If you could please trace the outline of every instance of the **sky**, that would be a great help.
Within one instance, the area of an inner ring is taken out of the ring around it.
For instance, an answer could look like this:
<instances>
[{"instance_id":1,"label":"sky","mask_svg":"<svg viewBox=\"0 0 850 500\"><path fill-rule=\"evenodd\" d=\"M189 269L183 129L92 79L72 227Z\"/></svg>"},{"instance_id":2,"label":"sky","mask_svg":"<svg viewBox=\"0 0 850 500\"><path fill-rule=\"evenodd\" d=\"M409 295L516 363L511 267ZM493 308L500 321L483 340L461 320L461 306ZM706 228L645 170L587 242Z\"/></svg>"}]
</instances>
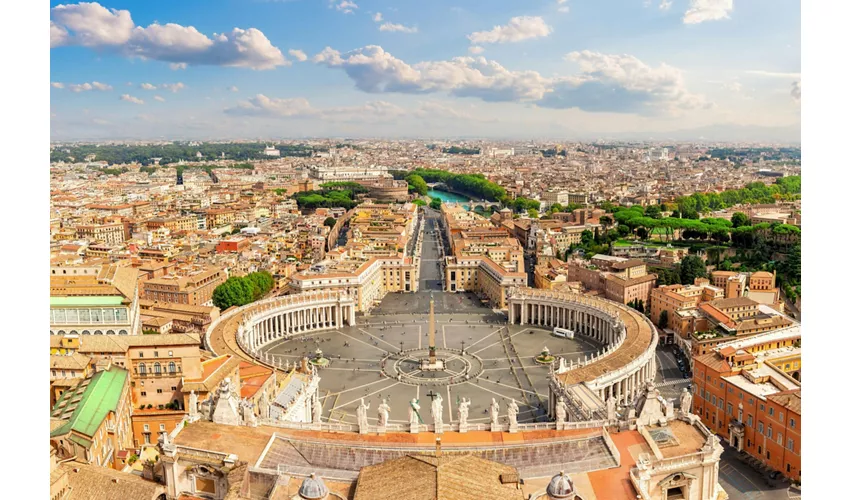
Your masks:
<instances>
[{"instance_id":1,"label":"sky","mask_svg":"<svg viewBox=\"0 0 850 500\"><path fill-rule=\"evenodd\" d=\"M106 0L102 3L50 3L51 140L168 139L279 139L316 137L695 140L799 142L801 82L800 0L348 0Z\"/></svg>"}]
</instances>

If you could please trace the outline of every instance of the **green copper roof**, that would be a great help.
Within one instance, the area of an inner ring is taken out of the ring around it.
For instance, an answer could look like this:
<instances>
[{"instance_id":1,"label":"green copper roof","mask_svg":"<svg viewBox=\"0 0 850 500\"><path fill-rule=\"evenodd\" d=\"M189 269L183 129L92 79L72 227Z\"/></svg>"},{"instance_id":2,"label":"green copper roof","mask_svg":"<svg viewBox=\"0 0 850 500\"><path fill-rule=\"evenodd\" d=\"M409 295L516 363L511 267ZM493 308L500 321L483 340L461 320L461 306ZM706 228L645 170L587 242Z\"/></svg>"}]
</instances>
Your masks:
<instances>
[{"instance_id":1,"label":"green copper roof","mask_svg":"<svg viewBox=\"0 0 850 500\"><path fill-rule=\"evenodd\" d=\"M119 296L50 296L50 306L108 306L121 305L123 298Z\"/></svg>"},{"instance_id":2,"label":"green copper roof","mask_svg":"<svg viewBox=\"0 0 850 500\"><path fill-rule=\"evenodd\" d=\"M87 436L93 436L110 411L116 411L123 389L128 377L128 371L114 366L107 370L99 372L90 378L83 381L74 388L65 391L54 407L51 413L52 417L69 419L67 423L51 431L51 437L63 435L72 430Z\"/></svg>"}]
</instances>

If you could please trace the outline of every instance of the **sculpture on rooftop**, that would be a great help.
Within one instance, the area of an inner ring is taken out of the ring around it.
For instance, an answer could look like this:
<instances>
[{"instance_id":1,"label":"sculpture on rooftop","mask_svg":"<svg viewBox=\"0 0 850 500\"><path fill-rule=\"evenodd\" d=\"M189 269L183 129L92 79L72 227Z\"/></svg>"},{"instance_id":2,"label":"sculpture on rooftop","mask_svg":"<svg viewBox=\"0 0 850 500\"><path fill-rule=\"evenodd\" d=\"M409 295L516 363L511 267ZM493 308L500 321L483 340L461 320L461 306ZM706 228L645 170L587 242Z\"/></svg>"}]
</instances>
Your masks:
<instances>
[{"instance_id":1,"label":"sculpture on rooftop","mask_svg":"<svg viewBox=\"0 0 850 500\"><path fill-rule=\"evenodd\" d=\"M391 409L387 403L386 399L383 399L381 404L378 408L379 417L378 426L381 427L386 427L388 423L389 419L389 412Z\"/></svg>"},{"instance_id":2,"label":"sculpture on rooftop","mask_svg":"<svg viewBox=\"0 0 850 500\"><path fill-rule=\"evenodd\" d=\"M365 404L364 400L361 398L359 406L357 408L356 412L359 429L361 434L368 433L368 421L367 412L370 407L370 404Z\"/></svg>"},{"instance_id":3,"label":"sculpture on rooftop","mask_svg":"<svg viewBox=\"0 0 850 500\"><path fill-rule=\"evenodd\" d=\"M495 431L499 430L499 404L494 397L492 398L490 408L489 410L490 414L490 418L491 430Z\"/></svg>"},{"instance_id":4,"label":"sculpture on rooftop","mask_svg":"<svg viewBox=\"0 0 850 500\"><path fill-rule=\"evenodd\" d=\"M567 413L567 407L562 397L558 397L557 402L555 407L556 419L556 430L562 430L563 426L566 421Z\"/></svg>"},{"instance_id":5,"label":"sculpture on rooftop","mask_svg":"<svg viewBox=\"0 0 850 500\"><path fill-rule=\"evenodd\" d=\"M613 396L609 396L606 402L606 417L609 421L616 419L616 401Z\"/></svg>"},{"instance_id":6,"label":"sculpture on rooftop","mask_svg":"<svg viewBox=\"0 0 850 500\"><path fill-rule=\"evenodd\" d=\"M518 423L517 422L517 416L519 412L519 408L515 400L511 399L511 401L508 406L509 432L516 432Z\"/></svg>"},{"instance_id":7,"label":"sculpture on rooftop","mask_svg":"<svg viewBox=\"0 0 850 500\"><path fill-rule=\"evenodd\" d=\"M189 417L193 420L197 418L198 414L198 397L194 390L190 391L189 404Z\"/></svg>"},{"instance_id":8,"label":"sculpture on rooftop","mask_svg":"<svg viewBox=\"0 0 850 500\"><path fill-rule=\"evenodd\" d=\"M680 397L680 410L682 415L686 416L690 415L690 411L692 402L692 396L690 392L687 388L683 388Z\"/></svg>"},{"instance_id":9,"label":"sculpture on rooftop","mask_svg":"<svg viewBox=\"0 0 850 500\"><path fill-rule=\"evenodd\" d=\"M464 397L461 402L458 409L460 425L465 427L468 423L469 407L471 402L468 398Z\"/></svg>"}]
</instances>

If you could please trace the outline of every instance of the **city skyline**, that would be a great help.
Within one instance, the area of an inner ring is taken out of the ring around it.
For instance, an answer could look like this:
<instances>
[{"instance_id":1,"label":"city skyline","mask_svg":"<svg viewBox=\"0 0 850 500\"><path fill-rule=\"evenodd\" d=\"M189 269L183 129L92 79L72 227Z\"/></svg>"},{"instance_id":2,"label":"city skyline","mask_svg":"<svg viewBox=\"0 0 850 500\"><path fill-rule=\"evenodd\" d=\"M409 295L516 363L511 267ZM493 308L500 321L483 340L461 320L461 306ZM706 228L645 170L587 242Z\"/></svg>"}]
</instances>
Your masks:
<instances>
[{"instance_id":1,"label":"city skyline","mask_svg":"<svg viewBox=\"0 0 850 500\"><path fill-rule=\"evenodd\" d=\"M731 0L617 1L600 5L582 1L489 2L485 7L469 1L433 2L428 10L388 1L296 1L216 2L211 6L192 1L166 6L136 2L67 4L51 1L51 140L304 138L309 137L438 137L606 139L629 140L800 142L800 19L798 2L735 2Z\"/></svg>"}]
</instances>

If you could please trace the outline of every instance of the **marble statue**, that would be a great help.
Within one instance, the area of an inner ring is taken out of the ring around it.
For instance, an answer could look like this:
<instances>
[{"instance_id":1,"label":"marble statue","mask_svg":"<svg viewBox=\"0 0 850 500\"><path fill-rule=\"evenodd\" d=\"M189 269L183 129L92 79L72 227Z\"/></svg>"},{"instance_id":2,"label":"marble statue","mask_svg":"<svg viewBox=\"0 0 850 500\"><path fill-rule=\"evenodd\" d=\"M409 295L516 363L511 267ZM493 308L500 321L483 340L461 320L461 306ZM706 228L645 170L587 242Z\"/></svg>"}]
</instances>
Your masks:
<instances>
[{"instance_id":1,"label":"marble statue","mask_svg":"<svg viewBox=\"0 0 850 500\"><path fill-rule=\"evenodd\" d=\"M190 391L189 404L189 415L190 419L196 419L198 415L198 397L194 390Z\"/></svg>"},{"instance_id":2,"label":"marble statue","mask_svg":"<svg viewBox=\"0 0 850 500\"><path fill-rule=\"evenodd\" d=\"M203 420L208 421L211 419L212 405L212 398L210 397L205 400L200 404L200 408Z\"/></svg>"},{"instance_id":3,"label":"marble statue","mask_svg":"<svg viewBox=\"0 0 850 500\"><path fill-rule=\"evenodd\" d=\"M365 404L364 400L361 398L360 404L357 408L356 412L357 416L358 425L360 429L361 433L368 432L368 423L367 412L370 407L370 404Z\"/></svg>"},{"instance_id":4,"label":"marble statue","mask_svg":"<svg viewBox=\"0 0 850 500\"><path fill-rule=\"evenodd\" d=\"M418 426L419 422L419 415L418 413L420 409L420 405L418 404L418 400L414 398L411 400L409 410L408 409L409 422L411 426L415 425Z\"/></svg>"},{"instance_id":5,"label":"marble statue","mask_svg":"<svg viewBox=\"0 0 850 500\"><path fill-rule=\"evenodd\" d=\"M508 406L508 410L509 428L515 431L518 424L517 421L517 416L519 412L519 408L515 400L512 399Z\"/></svg>"},{"instance_id":6,"label":"marble statue","mask_svg":"<svg viewBox=\"0 0 850 500\"><path fill-rule=\"evenodd\" d=\"M563 427L563 425L566 421L567 413L567 408L565 402L560 396L557 401L555 409L556 417L556 427Z\"/></svg>"},{"instance_id":7,"label":"marble statue","mask_svg":"<svg viewBox=\"0 0 850 500\"><path fill-rule=\"evenodd\" d=\"M259 415L261 419L265 419L269 418L269 407L268 396L266 392L263 392L258 402Z\"/></svg>"},{"instance_id":8,"label":"marble statue","mask_svg":"<svg viewBox=\"0 0 850 500\"><path fill-rule=\"evenodd\" d=\"M692 396L687 388L683 388L680 398L680 410L682 414L686 416L690 415L690 411L692 402Z\"/></svg>"},{"instance_id":9,"label":"marble statue","mask_svg":"<svg viewBox=\"0 0 850 500\"><path fill-rule=\"evenodd\" d=\"M312 404L312 424L321 424L321 419L322 407L318 397L314 397Z\"/></svg>"},{"instance_id":10,"label":"marble statue","mask_svg":"<svg viewBox=\"0 0 850 500\"><path fill-rule=\"evenodd\" d=\"M389 419L389 412L391 409L387 403L386 399L383 399L381 405L379 405L378 410L379 417L378 424L379 427L386 427L388 423Z\"/></svg>"},{"instance_id":11,"label":"marble statue","mask_svg":"<svg viewBox=\"0 0 850 500\"><path fill-rule=\"evenodd\" d=\"M471 401L465 397L464 397L461 402L458 409L460 426L464 426L465 427L468 423L469 408Z\"/></svg>"},{"instance_id":12,"label":"marble statue","mask_svg":"<svg viewBox=\"0 0 850 500\"><path fill-rule=\"evenodd\" d=\"M606 402L607 417L608 421L616 419L616 401L614 397L610 396Z\"/></svg>"},{"instance_id":13,"label":"marble statue","mask_svg":"<svg viewBox=\"0 0 850 500\"><path fill-rule=\"evenodd\" d=\"M253 404L245 400L241 403L242 416L244 425L253 427L257 427L257 422L256 417L253 410Z\"/></svg>"},{"instance_id":14,"label":"marble statue","mask_svg":"<svg viewBox=\"0 0 850 500\"><path fill-rule=\"evenodd\" d=\"M443 410L442 397L439 392L436 397L432 400L431 405L431 411L435 426L442 425L442 416Z\"/></svg>"},{"instance_id":15,"label":"marble statue","mask_svg":"<svg viewBox=\"0 0 850 500\"><path fill-rule=\"evenodd\" d=\"M499 416L499 404L494 397L492 398L490 408L490 420L491 428L498 430L499 422L498 418Z\"/></svg>"}]
</instances>

